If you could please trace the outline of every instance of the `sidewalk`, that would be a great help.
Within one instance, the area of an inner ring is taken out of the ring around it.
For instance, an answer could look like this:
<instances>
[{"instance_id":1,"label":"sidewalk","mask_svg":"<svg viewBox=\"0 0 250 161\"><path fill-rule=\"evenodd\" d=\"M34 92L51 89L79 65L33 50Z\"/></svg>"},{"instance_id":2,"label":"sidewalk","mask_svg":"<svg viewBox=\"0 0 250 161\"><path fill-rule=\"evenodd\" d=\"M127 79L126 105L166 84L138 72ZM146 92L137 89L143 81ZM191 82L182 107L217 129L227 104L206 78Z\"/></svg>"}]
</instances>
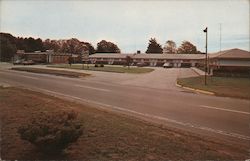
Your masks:
<instances>
[{"instance_id":1,"label":"sidewalk","mask_svg":"<svg viewBox=\"0 0 250 161\"><path fill-rule=\"evenodd\" d=\"M205 72L195 67L191 67L192 70L198 74L198 75L203 76L205 75Z\"/></svg>"}]
</instances>

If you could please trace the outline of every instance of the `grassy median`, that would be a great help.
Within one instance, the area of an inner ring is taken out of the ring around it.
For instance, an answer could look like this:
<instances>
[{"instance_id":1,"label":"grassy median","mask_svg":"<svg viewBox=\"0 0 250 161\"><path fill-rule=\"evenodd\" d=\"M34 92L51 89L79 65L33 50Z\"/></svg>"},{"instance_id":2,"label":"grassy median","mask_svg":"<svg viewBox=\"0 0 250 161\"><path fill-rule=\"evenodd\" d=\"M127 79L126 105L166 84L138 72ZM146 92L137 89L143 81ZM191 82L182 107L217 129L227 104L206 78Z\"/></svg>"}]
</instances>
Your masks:
<instances>
[{"instance_id":1,"label":"grassy median","mask_svg":"<svg viewBox=\"0 0 250 161\"><path fill-rule=\"evenodd\" d=\"M76 72L70 71L48 69L43 68L39 68L25 67L14 67L10 69L14 70L23 71L35 73L48 74L56 75L61 76L72 77L76 78L88 76L90 74Z\"/></svg>"},{"instance_id":2,"label":"grassy median","mask_svg":"<svg viewBox=\"0 0 250 161\"><path fill-rule=\"evenodd\" d=\"M89 106L71 102L37 92L31 91L25 89L9 87L10 88L0 88L0 97L1 137L1 159L6 160L49 160L53 159L60 160L219 160L244 160L249 158L248 148L223 141L217 140L171 128L168 128L155 124L136 119L132 117L97 109ZM72 110L77 112L79 118L82 122L84 129L83 134L77 142L72 144L65 152L65 154L60 156L46 156L37 150L33 145L26 141L22 140L17 132L18 127L25 124L31 116L36 116L42 112L61 112L59 111Z\"/></svg>"},{"instance_id":3,"label":"grassy median","mask_svg":"<svg viewBox=\"0 0 250 161\"><path fill-rule=\"evenodd\" d=\"M112 65L104 65L104 67L96 67L92 64L87 65L86 63L84 66L84 68L82 64L72 64L71 66L68 64L59 64L57 65L50 65L47 67L62 68L74 69L83 70L87 70L98 71L107 72L124 73L132 73L134 74L147 73L151 72L155 69L139 67L134 67L134 66L129 68L124 66Z\"/></svg>"},{"instance_id":4,"label":"grassy median","mask_svg":"<svg viewBox=\"0 0 250 161\"><path fill-rule=\"evenodd\" d=\"M198 76L200 77L180 78L177 80L178 84L182 85L182 86L194 88L208 91L213 92L217 95L222 96L234 97L239 98L250 99L250 78L242 78L222 77L208 77L207 81L207 85L204 85L204 76Z\"/></svg>"}]
</instances>

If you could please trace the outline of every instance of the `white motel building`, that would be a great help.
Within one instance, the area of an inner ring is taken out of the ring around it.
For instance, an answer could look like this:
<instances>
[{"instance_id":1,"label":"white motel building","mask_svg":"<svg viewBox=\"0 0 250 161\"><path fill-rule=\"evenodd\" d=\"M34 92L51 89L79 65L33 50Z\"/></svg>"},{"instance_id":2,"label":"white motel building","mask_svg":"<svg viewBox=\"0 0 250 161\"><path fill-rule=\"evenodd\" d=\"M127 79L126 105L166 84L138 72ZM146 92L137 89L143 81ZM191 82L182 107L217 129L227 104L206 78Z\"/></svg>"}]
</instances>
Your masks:
<instances>
[{"instance_id":1,"label":"white motel building","mask_svg":"<svg viewBox=\"0 0 250 161\"><path fill-rule=\"evenodd\" d=\"M126 56L130 56L132 60L132 64L131 65L143 64L145 66L162 66L166 63L167 63L172 67L192 67L197 66L204 65L205 59L205 54L153 54L148 54L142 53L138 54L118 53L120 54L110 53L97 53L89 56L89 61L94 64L95 63L100 63L114 65L122 65L126 63ZM208 54L208 58L209 66L214 67L237 67L250 68L250 52L248 51L243 50L235 48L236 49L225 50L220 52L214 53L210 53Z\"/></svg>"}]
</instances>

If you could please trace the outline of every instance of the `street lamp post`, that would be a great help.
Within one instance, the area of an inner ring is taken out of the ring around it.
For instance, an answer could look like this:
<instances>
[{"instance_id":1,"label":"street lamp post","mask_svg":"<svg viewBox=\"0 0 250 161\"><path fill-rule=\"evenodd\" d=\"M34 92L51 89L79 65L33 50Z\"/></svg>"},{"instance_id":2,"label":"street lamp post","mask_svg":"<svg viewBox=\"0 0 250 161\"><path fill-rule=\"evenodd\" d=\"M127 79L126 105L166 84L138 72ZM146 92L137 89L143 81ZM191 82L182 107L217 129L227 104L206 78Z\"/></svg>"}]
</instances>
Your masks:
<instances>
[{"instance_id":1,"label":"street lamp post","mask_svg":"<svg viewBox=\"0 0 250 161\"><path fill-rule=\"evenodd\" d=\"M208 61L207 48L207 36L208 28L206 27L207 28L203 30L206 34L206 44L205 49L206 47L206 53L205 66L205 85L207 85L207 75L208 65Z\"/></svg>"}]
</instances>

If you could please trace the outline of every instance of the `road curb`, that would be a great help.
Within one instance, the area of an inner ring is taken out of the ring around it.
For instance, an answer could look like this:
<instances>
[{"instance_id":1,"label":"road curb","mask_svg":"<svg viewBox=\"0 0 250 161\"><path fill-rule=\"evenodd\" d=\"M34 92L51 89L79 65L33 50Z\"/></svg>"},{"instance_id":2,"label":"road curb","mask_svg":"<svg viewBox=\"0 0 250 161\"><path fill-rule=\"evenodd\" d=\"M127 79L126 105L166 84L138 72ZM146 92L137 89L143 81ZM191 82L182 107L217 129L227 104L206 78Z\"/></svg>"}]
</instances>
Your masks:
<instances>
[{"instance_id":1,"label":"road curb","mask_svg":"<svg viewBox=\"0 0 250 161\"><path fill-rule=\"evenodd\" d=\"M181 88L189 90L194 91L197 93L200 93L210 95L215 95L215 93L213 92L208 91L199 89L192 88L188 87L178 84L178 82L176 82L176 86Z\"/></svg>"}]
</instances>

